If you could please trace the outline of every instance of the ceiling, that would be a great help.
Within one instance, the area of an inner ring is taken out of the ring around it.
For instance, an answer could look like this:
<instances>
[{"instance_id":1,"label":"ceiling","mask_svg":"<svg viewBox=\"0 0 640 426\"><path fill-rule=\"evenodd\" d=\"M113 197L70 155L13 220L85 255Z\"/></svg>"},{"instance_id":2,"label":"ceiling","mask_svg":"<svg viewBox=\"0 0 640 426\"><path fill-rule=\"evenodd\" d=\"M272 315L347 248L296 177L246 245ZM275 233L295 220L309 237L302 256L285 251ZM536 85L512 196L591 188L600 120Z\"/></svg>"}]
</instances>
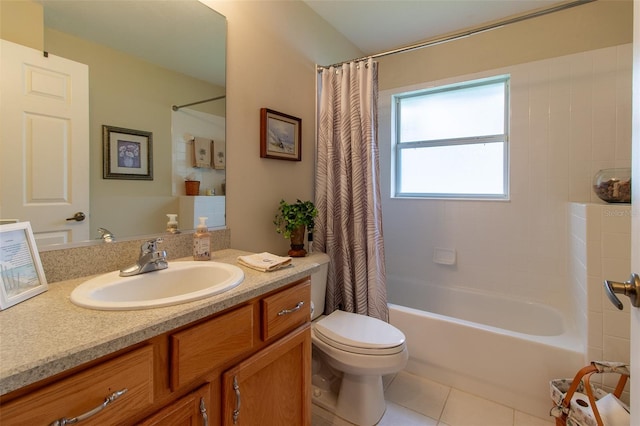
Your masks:
<instances>
[{"instance_id":1,"label":"ceiling","mask_svg":"<svg viewBox=\"0 0 640 426\"><path fill-rule=\"evenodd\" d=\"M302 0L311 8L360 49L367 56L407 46L443 35L453 33L535 10L546 8L566 2L553 0L336 0Z\"/></svg>"},{"instance_id":2,"label":"ceiling","mask_svg":"<svg viewBox=\"0 0 640 426\"><path fill-rule=\"evenodd\" d=\"M123 1L103 0L38 0L44 6L44 21L46 26L123 51L169 69L221 86L225 86L226 21L224 17L199 1L169 0L127 0Z\"/></svg>"},{"instance_id":3,"label":"ceiling","mask_svg":"<svg viewBox=\"0 0 640 426\"><path fill-rule=\"evenodd\" d=\"M225 25L214 27L207 21L212 11L196 1L164 0L142 1L85 1L38 0L44 5L46 25L117 48L139 56L198 78L211 81L211 75L223 76L214 84L224 85L224 62L211 60L216 56L192 54L194 52L221 51L224 56ZM567 2L555 0L300 0L305 3L362 51L364 56L399 48L503 19ZM189 31L176 31L182 28L195 28L210 31L204 36L196 37ZM199 62L208 59L214 62L204 65ZM220 72L211 73L211 68L220 67ZM145 41L148 34L154 34L149 43ZM211 40L219 40L223 42L211 46ZM185 44L193 47L189 49L182 49ZM131 36L131 31L138 31L135 35Z\"/></svg>"}]
</instances>

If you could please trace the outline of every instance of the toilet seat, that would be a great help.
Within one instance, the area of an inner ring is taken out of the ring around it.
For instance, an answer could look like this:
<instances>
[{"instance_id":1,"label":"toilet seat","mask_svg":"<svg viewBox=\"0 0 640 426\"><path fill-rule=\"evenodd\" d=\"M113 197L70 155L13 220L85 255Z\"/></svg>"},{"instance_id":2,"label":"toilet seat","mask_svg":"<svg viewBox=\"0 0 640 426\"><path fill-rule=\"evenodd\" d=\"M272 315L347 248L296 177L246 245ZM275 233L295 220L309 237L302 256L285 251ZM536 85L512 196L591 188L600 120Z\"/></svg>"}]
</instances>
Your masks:
<instances>
[{"instance_id":1,"label":"toilet seat","mask_svg":"<svg viewBox=\"0 0 640 426\"><path fill-rule=\"evenodd\" d=\"M387 355L396 354L405 350L405 337L402 332L386 322L371 317L337 310L313 324L316 337L332 347L348 352L369 355Z\"/></svg>"}]
</instances>

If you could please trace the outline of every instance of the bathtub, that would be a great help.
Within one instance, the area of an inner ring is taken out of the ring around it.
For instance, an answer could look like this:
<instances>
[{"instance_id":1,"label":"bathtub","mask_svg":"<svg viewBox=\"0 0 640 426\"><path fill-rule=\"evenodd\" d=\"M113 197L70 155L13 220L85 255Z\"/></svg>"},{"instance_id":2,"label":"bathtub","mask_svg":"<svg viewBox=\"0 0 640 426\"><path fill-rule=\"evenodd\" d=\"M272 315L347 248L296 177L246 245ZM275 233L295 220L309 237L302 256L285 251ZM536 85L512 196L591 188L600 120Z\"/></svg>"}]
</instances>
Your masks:
<instances>
[{"instance_id":1,"label":"bathtub","mask_svg":"<svg viewBox=\"0 0 640 426\"><path fill-rule=\"evenodd\" d=\"M420 292L428 297L411 294L404 287L401 295L389 294L390 323L405 333L410 358L405 371L497 402L538 417L547 418L551 404L549 394L549 379L571 377L586 363L585 347L572 323L561 312L553 307L465 289L434 286L421 286Z\"/></svg>"}]
</instances>

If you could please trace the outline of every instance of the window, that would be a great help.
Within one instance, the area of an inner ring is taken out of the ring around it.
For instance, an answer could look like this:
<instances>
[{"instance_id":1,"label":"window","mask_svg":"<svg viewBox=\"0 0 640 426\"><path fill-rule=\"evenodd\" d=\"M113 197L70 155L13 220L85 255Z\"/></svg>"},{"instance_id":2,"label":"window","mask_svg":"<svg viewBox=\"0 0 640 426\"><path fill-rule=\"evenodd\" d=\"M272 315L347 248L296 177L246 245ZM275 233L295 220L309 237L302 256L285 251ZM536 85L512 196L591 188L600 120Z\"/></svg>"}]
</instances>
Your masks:
<instances>
[{"instance_id":1,"label":"window","mask_svg":"<svg viewBox=\"0 0 640 426\"><path fill-rule=\"evenodd\" d=\"M508 75L393 96L395 104L395 197L507 199L508 192Z\"/></svg>"}]
</instances>

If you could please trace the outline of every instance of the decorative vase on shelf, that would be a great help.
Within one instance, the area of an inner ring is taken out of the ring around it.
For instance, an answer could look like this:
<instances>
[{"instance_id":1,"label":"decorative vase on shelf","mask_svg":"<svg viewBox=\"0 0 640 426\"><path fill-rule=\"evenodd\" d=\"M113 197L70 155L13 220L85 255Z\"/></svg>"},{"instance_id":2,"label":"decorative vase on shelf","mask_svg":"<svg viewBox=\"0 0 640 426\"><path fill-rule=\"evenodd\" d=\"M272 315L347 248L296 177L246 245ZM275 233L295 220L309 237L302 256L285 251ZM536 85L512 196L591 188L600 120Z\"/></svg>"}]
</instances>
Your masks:
<instances>
[{"instance_id":1,"label":"decorative vase on shelf","mask_svg":"<svg viewBox=\"0 0 640 426\"><path fill-rule=\"evenodd\" d=\"M195 196L199 195L199 191L200 181L188 180L186 182L185 180L185 185L186 195Z\"/></svg>"},{"instance_id":2,"label":"decorative vase on shelf","mask_svg":"<svg viewBox=\"0 0 640 426\"><path fill-rule=\"evenodd\" d=\"M593 187L594 191L599 198L609 203L631 203L631 168L612 168L598 171L595 175L593 181Z\"/></svg>"}]
</instances>

